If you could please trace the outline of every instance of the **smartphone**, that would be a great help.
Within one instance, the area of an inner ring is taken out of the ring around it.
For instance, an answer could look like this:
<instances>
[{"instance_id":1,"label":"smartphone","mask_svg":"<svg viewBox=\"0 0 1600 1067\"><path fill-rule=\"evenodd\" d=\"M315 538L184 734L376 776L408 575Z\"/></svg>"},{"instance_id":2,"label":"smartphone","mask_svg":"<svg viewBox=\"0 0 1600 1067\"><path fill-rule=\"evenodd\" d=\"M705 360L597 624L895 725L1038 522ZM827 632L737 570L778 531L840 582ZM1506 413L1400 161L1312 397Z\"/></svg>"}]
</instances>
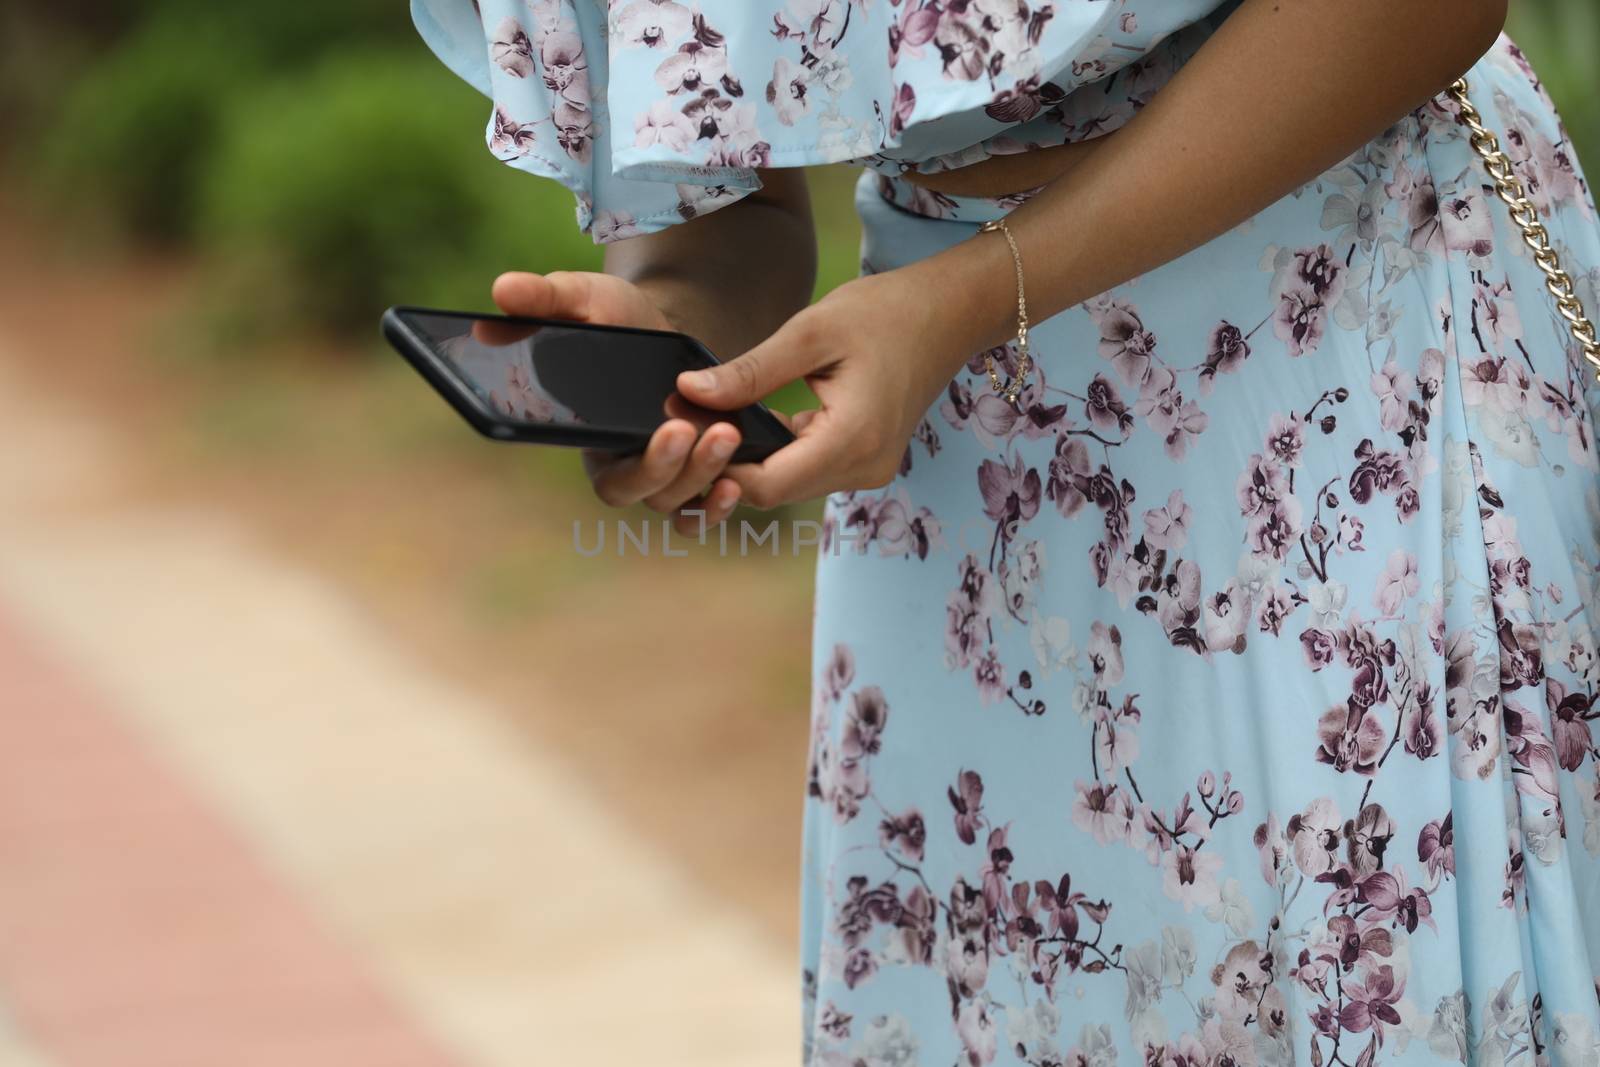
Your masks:
<instances>
[{"instance_id":1,"label":"smartphone","mask_svg":"<svg viewBox=\"0 0 1600 1067\"><path fill-rule=\"evenodd\" d=\"M479 432L495 440L577 447L622 453L643 451L654 431L669 418L685 418L702 430L717 422L730 422L742 435L732 462L758 462L795 439L771 410L759 404L723 413L691 404L675 390L679 372L717 365L718 360L704 345L688 335L675 332L544 319L479 314L397 306L384 312L382 333L436 391Z\"/></svg>"}]
</instances>

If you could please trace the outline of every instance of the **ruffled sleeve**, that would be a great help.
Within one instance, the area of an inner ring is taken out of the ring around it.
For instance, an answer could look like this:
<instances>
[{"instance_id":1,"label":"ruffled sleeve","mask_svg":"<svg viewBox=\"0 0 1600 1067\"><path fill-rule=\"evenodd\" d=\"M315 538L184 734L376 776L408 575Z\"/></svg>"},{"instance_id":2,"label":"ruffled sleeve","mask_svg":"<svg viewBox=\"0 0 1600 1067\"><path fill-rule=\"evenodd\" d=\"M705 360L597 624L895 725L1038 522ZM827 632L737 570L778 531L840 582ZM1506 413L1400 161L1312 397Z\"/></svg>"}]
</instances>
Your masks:
<instances>
[{"instance_id":1,"label":"ruffled sleeve","mask_svg":"<svg viewBox=\"0 0 1600 1067\"><path fill-rule=\"evenodd\" d=\"M488 147L498 159L520 170L557 180L575 194L577 226L600 244L660 229L760 187L752 169L719 173L715 182L696 182L688 167L664 182L660 176L633 178L618 175L612 170L612 131L606 108L608 73L607 27L604 7L584 1L536 0L525 4L517 0L412 0L412 18L425 43L453 72L493 100L487 131Z\"/></svg>"},{"instance_id":2,"label":"ruffled sleeve","mask_svg":"<svg viewBox=\"0 0 1600 1067\"><path fill-rule=\"evenodd\" d=\"M1133 64L1162 39L1224 4L1226 0L690 0L412 0L413 19L425 41L453 71L493 99L488 138L493 154L516 168L559 180L576 195L578 224L600 244L652 232L735 201L760 187L756 169L857 161L882 169L938 169L983 158L988 143L1025 129L1028 143L1052 140L1039 126L1056 122L1055 141L1094 134L1073 131L1065 104L1074 90Z\"/></svg>"}]
</instances>

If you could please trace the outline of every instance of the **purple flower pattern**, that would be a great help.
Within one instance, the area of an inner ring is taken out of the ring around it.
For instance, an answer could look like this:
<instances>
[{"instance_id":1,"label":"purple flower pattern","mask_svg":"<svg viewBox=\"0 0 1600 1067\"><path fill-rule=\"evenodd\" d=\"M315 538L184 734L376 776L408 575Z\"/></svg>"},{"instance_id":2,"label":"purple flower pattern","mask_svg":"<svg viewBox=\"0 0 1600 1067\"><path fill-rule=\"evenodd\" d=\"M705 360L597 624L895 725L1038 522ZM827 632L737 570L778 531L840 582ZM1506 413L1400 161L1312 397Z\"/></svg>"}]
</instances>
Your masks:
<instances>
[{"instance_id":1,"label":"purple flower pattern","mask_svg":"<svg viewBox=\"0 0 1600 1067\"><path fill-rule=\"evenodd\" d=\"M1588 960L1600 928L1558 889L1600 877L1600 474L1592 431L1600 397L1566 347L1562 323L1489 197L1449 108L1432 103L1228 240L1222 283L1182 260L1034 328L1038 365L1014 408L991 393L979 354L928 414L889 488L833 496L825 513L807 835L807 1062L819 1066L1019 1063L1040 1067L1600 1063L1600 1003ZM1570 243L1600 264L1592 201L1545 100L1515 47L1504 41L1474 74ZM901 229L968 224L1005 204L923 196L906 182L868 179L862 190L910 210L866 214L866 270L892 267ZM940 29L904 38L942 51L956 76L981 75L982 40ZM1576 948L1537 932L1575 922ZM1209 284L1216 300L1183 302L1185 284Z\"/></svg>"}]
</instances>

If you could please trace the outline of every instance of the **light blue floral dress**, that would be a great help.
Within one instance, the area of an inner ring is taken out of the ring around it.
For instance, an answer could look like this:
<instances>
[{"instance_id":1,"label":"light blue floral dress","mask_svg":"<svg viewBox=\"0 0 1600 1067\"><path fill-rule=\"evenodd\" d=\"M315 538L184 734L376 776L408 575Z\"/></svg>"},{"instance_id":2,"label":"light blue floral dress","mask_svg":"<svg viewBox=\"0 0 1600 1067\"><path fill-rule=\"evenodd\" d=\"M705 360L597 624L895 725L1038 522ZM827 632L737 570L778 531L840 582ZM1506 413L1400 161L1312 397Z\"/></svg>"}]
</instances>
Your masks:
<instances>
[{"instance_id":1,"label":"light blue floral dress","mask_svg":"<svg viewBox=\"0 0 1600 1067\"><path fill-rule=\"evenodd\" d=\"M1600 462L1594 440L1600 393L1445 99L1430 101L1323 176L1207 246L1035 326L1036 371L1015 409L991 391L979 352L920 424L893 484L829 499L818 579L802 916L805 1061L817 1067L1110 1067L1600 1064ZM414 0L415 20L433 49L494 99L489 144L512 165L565 182L596 241L624 240L727 205L757 186L756 168L856 160L865 271L890 271L965 239L1019 202L935 195L898 176L1105 134L1123 124L1201 46L1232 5L1201 0L647 0ZM1475 99L1515 162L1593 314L1600 280L1595 201L1534 72L1504 38L1469 72Z\"/></svg>"}]
</instances>

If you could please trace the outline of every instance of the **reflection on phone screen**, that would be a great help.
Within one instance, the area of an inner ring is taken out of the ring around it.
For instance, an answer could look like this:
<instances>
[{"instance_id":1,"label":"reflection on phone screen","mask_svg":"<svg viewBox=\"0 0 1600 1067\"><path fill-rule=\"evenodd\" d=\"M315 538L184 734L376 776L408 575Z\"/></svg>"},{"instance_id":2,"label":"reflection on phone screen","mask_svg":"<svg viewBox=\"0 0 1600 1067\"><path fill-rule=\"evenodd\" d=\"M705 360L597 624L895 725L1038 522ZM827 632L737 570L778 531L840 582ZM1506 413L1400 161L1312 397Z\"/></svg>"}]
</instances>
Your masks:
<instances>
[{"instance_id":1,"label":"reflection on phone screen","mask_svg":"<svg viewBox=\"0 0 1600 1067\"><path fill-rule=\"evenodd\" d=\"M505 418L542 424L583 425L587 421L558 398L541 380L533 357L534 349L530 338L493 346L486 345L469 333L443 338L437 344L437 350L489 405L493 411Z\"/></svg>"},{"instance_id":2,"label":"reflection on phone screen","mask_svg":"<svg viewBox=\"0 0 1600 1067\"><path fill-rule=\"evenodd\" d=\"M703 429L716 422L734 422L745 441L782 443L769 424L752 410L719 413L693 404L675 391L677 374L707 365L706 357L693 345L674 335L605 330L557 324L537 324L471 316L408 312L405 320L477 396L502 418L543 426L587 426L647 434L669 418L685 418Z\"/></svg>"}]
</instances>

